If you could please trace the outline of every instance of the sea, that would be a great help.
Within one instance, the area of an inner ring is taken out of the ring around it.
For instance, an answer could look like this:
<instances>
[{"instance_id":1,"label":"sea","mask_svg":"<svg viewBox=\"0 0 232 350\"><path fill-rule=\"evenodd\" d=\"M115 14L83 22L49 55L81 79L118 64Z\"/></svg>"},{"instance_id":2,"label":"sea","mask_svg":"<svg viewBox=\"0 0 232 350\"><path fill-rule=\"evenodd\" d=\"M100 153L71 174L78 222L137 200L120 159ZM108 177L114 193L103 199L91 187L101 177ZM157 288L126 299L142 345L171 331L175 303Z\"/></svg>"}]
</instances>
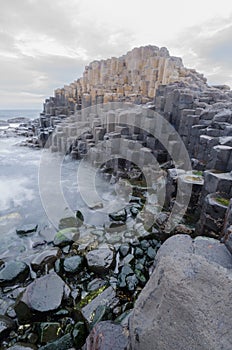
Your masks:
<instances>
[{"instance_id":1,"label":"sea","mask_svg":"<svg viewBox=\"0 0 232 350\"><path fill-rule=\"evenodd\" d=\"M22 259L29 254L32 254L35 244L45 241L49 242L54 236L57 229L49 216L41 198L41 192L39 180L39 171L44 150L19 146L24 137L18 136L0 137L0 259ZM66 156L62 163L62 169L61 184L65 199L70 207L74 211L81 210L88 225L92 225L99 227L103 225L107 219L107 215L89 209L78 188L77 173L79 163ZM0 110L0 121L18 117L25 117L31 119L38 118L40 111L36 110L18 110ZM115 197L114 188L109 185L102 177L98 177L97 182L97 187L101 197L106 201L112 201ZM38 225L37 232L26 236L20 236L16 233L16 229L28 224Z\"/></svg>"}]
</instances>

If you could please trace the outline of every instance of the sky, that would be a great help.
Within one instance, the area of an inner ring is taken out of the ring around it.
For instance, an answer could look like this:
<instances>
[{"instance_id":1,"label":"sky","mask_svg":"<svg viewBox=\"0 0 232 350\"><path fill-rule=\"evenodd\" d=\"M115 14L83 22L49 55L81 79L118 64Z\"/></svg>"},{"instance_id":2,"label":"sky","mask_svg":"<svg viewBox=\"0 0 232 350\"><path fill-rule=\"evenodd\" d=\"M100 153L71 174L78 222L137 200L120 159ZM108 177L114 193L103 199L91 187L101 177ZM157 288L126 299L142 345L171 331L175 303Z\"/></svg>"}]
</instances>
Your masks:
<instances>
[{"instance_id":1,"label":"sky","mask_svg":"<svg viewBox=\"0 0 232 350\"><path fill-rule=\"evenodd\" d=\"M168 48L171 55L182 57L185 66L196 69L207 77L209 84L229 84L232 88L232 0L226 0L215 1L209 0L196 0L192 1L182 0L116 0L55 0L0 0L0 109L13 109L23 108L42 109L43 99L53 95L54 89L72 82L81 76L86 65L95 59L102 59L123 55L134 47L149 45L164 46Z\"/></svg>"}]
</instances>

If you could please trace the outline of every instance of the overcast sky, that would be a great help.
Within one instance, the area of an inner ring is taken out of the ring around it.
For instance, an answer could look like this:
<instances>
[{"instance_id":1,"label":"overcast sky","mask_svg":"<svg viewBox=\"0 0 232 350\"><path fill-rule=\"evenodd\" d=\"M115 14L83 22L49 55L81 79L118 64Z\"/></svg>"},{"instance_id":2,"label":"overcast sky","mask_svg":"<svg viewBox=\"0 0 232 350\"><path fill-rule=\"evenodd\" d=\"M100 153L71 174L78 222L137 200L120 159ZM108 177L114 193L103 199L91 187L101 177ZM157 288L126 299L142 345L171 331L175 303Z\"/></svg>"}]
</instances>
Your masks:
<instances>
[{"instance_id":1,"label":"overcast sky","mask_svg":"<svg viewBox=\"0 0 232 350\"><path fill-rule=\"evenodd\" d=\"M0 109L11 108L33 108L40 109L44 98L53 94L53 90L80 77L86 64L96 59L122 55L134 47L143 46L149 44L168 47L171 54L181 56L186 67L195 68L206 75L210 84L220 83L232 85L232 0L215 1L211 0L196 0L192 1L182 0L119 0L115 1L107 0L0 0L1 7L0 14Z\"/></svg>"}]
</instances>

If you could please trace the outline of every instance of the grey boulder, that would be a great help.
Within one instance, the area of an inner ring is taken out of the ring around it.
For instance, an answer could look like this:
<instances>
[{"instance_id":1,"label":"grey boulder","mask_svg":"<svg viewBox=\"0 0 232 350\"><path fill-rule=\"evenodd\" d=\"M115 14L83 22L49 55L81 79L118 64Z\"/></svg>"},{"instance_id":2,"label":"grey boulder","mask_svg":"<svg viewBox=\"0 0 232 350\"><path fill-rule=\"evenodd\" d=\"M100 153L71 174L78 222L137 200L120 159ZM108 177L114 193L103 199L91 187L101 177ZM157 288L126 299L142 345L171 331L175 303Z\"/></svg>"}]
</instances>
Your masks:
<instances>
[{"instance_id":1,"label":"grey boulder","mask_svg":"<svg viewBox=\"0 0 232 350\"><path fill-rule=\"evenodd\" d=\"M213 239L199 238L192 240L189 236L177 235L167 240L161 248L156 257L157 265L149 281L140 295L130 318L130 333L133 350L194 350L232 350L232 339L231 335L232 323L232 305L230 301L232 289L232 259L224 245Z\"/></svg>"},{"instance_id":2,"label":"grey boulder","mask_svg":"<svg viewBox=\"0 0 232 350\"><path fill-rule=\"evenodd\" d=\"M58 275L54 273L49 274L37 279L27 287L24 293L20 295L15 305L15 311L17 315L18 319L20 323L25 323L29 322L38 314L48 313L53 311L59 308L63 301L70 293L70 289L65 283Z\"/></svg>"}]
</instances>

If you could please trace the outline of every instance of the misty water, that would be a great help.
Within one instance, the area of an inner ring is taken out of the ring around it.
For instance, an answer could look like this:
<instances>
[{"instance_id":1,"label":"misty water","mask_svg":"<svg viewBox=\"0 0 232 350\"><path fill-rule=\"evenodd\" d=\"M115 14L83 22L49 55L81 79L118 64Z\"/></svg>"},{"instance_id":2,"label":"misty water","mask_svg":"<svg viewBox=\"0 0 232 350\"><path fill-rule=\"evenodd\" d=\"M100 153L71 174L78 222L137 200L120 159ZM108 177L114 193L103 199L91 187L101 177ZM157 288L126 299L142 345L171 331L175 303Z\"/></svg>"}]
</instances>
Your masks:
<instances>
[{"instance_id":1,"label":"misty water","mask_svg":"<svg viewBox=\"0 0 232 350\"><path fill-rule=\"evenodd\" d=\"M39 169L42 154L49 151L38 150L20 146L21 137L0 137L0 258L21 258L26 256L33 251L33 243L52 240L56 230L50 221L41 202L40 191L38 179ZM73 211L80 210L84 215L86 224L100 226L107 220L107 215L103 213L88 208L79 191L77 177L78 162L72 160L67 156L63 159L61 175L61 184L65 199L70 207ZM101 178L97 178L97 188L99 193L103 200L110 201L115 197L114 188ZM25 224L38 224L38 229L36 233L21 237L17 235L16 229ZM4 114L4 119L0 112L0 120L11 118L19 115L18 113ZM26 115L20 112L20 115L32 118L38 117L34 112Z\"/></svg>"}]
</instances>

